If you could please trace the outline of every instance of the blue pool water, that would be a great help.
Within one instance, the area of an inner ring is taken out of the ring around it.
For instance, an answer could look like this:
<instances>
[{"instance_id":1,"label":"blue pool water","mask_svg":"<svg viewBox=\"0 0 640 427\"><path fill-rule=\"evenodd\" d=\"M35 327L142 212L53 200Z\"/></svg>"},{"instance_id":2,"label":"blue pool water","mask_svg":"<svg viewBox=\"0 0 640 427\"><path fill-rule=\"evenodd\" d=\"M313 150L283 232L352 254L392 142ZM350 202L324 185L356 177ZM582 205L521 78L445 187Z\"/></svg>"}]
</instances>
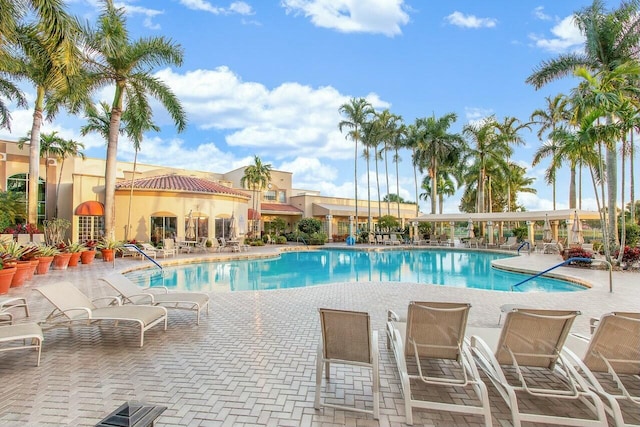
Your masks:
<instances>
[{"instance_id":1,"label":"blue pool water","mask_svg":"<svg viewBox=\"0 0 640 427\"><path fill-rule=\"evenodd\" d=\"M180 290L224 291L263 290L304 287L340 282L408 282L502 291L511 291L511 286L530 276L497 270L491 267L491 260L506 257L502 254L467 251L430 250L386 251L320 250L316 251L283 253L278 258L198 263L169 267L165 267L163 272L156 268L131 272L126 275L137 283L144 286L157 286L161 285ZM586 288L568 282L545 278L537 278L515 288L519 292L563 292L582 290Z\"/></svg>"}]
</instances>

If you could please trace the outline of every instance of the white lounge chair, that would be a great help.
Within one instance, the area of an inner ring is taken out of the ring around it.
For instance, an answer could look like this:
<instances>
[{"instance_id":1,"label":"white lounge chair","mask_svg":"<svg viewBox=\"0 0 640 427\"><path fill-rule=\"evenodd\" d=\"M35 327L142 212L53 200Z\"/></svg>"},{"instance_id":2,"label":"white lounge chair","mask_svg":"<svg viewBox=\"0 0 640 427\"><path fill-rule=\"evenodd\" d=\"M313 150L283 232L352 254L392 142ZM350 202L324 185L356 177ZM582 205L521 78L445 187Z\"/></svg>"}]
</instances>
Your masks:
<instances>
[{"instance_id":1,"label":"white lounge chair","mask_svg":"<svg viewBox=\"0 0 640 427\"><path fill-rule=\"evenodd\" d=\"M395 233L392 233L390 236L390 240L392 245L401 245L402 242L400 241Z\"/></svg>"},{"instance_id":2,"label":"white lounge chair","mask_svg":"<svg viewBox=\"0 0 640 427\"><path fill-rule=\"evenodd\" d=\"M134 323L140 331L140 348L144 343L144 332L158 324L164 323L164 330L167 330L167 309L160 306L119 305L120 301L118 297L99 298L108 300L113 304L105 307L98 307L90 299L70 282L59 282L34 289L43 295L55 308L40 325L45 329L56 327L70 327L76 325L91 325L98 324L102 326L110 322L119 327L119 322Z\"/></svg>"},{"instance_id":3,"label":"white lounge chair","mask_svg":"<svg viewBox=\"0 0 640 427\"><path fill-rule=\"evenodd\" d=\"M42 343L44 338L41 327L35 323L20 323L20 324L0 326L0 343L4 344L9 343L14 345L11 345L0 347L0 352L10 351L31 348L36 349L38 353L36 366L40 365ZM31 344L26 343L30 340Z\"/></svg>"},{"instance_id":4,"label":"white lounge chair","mask_svg":"<svg viewBox=\"0 0 640 427\"><path fill-rule=\"evenodd\" d=\"M319 309L322 335L318 346L316 364L316 382L314 408L318 409L322 406L333 408L372 414L375 420L379 418L379 398L378 335L376 330L372 332L369 314L365 312L360 312L325 309ZM330 367L332 363L345 364L372 368L373 410L368 410L353 406L349 406L326 403L321 397L322 375L324 369L327 383L330 378Z\"/></svg>"},{"instance_id":5,"label":"white lounge chair","mask_svg":"<svg viewBox=\"0 0 640 427\"><path fill-rule=\"evenodd\" d=\"M589 385L606 403L605 410L611 415L617 427L640 426L640 313L616 312L606 314L600 318L592 338L586 337L571 333L564 348L564 353L576 367L581 375L587 380Z\"/></svg>"},{"instance_id":6,"label":"white lounge chair","mask_svg":"<svg viewBox=\"0 0 640 427\"><path fill-rule=\"evenodd\" d=\"M389 309L387 327L387 345L392 348L399 374L405 403L406 424L413 425L412 408L419 408L480 415L484 417L485 425L490 427L492 422L487 390L479 375L469 349L464 343L465 331L470 304L461 303L430 302L410 302L408 309L407 320L403 321L397 314ZM462 399L459 403L450 403L425 399L429 393L418 393L421 384L423 389L436 387L468 389L473 389L480 405ZM442 372L450 375L429 375L423 365L430 362L446 365Z\"/></svg>"},{"instance_id":7,"label":"white lounge chair","mask_svg":"<svg viewBox=\"0 0 640 427\"><path fill-rule=\"evenodd\" d=\"M512 250L517 248L518 246L517 236L510 236L505 243L500 245L499 248L501 249L505 249Z\"/></svg>"},{"instance_id":8,"label":"white lounge chair","mask_svg":"<svg viewBox=\"0 0 640 427\"><path fill-rule=\"evenodd\" d=\"M165 239L163 239L163 246L162 250L164 257L169 256L175 256L177 253L177 248L173 239L169 238Z\"/></svg>"},{"instance_id":9,"label":"white lounge chair","mask_svg":"<svg viewBox=\"0 0 640 427\"><path fill-rule=\"evenodd\" d=\"M514 427L520 427L523 422L531 422L577 426L608 426L603 402L588 386L575 369L560 353L575 318L580 312L565 310L544 310L520 308L515 308L507 313L503 328L468 328L469 342L478 364L495 386L511 411L512 419ZM547 399L582 402L586 411L562 415L557 411L551 412ZM538 380L543 377L550 380L555 377L556 381L545 382L541 384ZM536 405L536 399L545 398L543 405ZM528 402L522 404L522 398L529 398ZM586 418L586 413L592 413L592 418Z\"/></svg>"},{"instance_id":10,"label":"white lounge chair","mask_svg":"<svg viewBox=\"0 0 640 427\"><path fill-rule=\"evenodd\" d=\"M113 273L99 279L109 285L119 293L119 296L125 304L127 303L149 305L160 305L167 308L189 310L196 312L198 326L200 321L200 313L205 308L208 314L209 304L209 295L205 293L195 292L171 292L165 287L140 288L128 278L119 273Z\"/></svg>"},{"instance_id":11,"label":"white lounge chair","mask_svg":"<svg viewBox=\"0 0 640 427\"><path fill-rule=\"evenodd\" d=\"M27 302L25 297L0 297L0 324L6 323L13 324L13 313L9 312L8 309L18 308L22 308L24 311L26 317L29 317L29 311ZM1 317L6 317L6 320L2 320Z\"/></svg>"}]
</instances>

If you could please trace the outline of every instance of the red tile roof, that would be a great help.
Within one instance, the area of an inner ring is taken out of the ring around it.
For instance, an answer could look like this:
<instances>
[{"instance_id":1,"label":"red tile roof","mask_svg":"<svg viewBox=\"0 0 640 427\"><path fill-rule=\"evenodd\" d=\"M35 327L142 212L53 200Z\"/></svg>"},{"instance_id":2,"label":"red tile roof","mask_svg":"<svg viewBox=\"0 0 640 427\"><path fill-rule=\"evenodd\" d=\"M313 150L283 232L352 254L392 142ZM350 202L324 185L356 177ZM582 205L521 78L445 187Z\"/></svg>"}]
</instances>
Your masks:
<instances>
[{"instance_id":1,"label":"red tile roof","mask_svg":"<svg viewBox=\"0 0 640 427\"><path fill-rule=\"evenodd\" d=\"M251 197L246 193L220 184L212 181L188 176L176 175L163 175L137 179L133 181L133 189L159 190L189 192L194 193L223 194L245 197ZM127 189L131 188L131 181L127 180L116 183L116 189Z\"/></svg>"},{"instance_id":2,"label":"red tile roof","mask_svg":"<svg viewBox=\"0 0 640 427\"><path fill-rule=\"evenodd\" d=\"M270 203L261 203L261 209L264 213L266 211L289 212L299 214L303 214L303 211L296 207L291 205L286 204Z\"/></svg>"}]
</instances>

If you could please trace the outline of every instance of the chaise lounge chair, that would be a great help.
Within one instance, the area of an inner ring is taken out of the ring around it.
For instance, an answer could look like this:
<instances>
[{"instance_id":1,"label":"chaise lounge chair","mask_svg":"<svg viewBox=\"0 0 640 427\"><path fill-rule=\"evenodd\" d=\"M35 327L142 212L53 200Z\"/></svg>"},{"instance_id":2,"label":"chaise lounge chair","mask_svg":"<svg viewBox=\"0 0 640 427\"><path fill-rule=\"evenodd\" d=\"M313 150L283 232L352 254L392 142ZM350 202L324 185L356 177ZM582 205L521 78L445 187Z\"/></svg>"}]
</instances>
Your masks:
<instances>
[{"instance_id":1,"label":"chaise lounge chair","mask_svg":"<svg viewBox=\"0 0 640 427\"><path fill-rule=\"evenodd\" d=\"M564 352L581 374L588 382L591 388L606 402L605 409L612 417L617 427L640 426L640 357L640 313L627 313L619 312L606 314L602 316L593 335L590 339L576 334L570 334L565 347Z\"/></svg>"},{"instance_id":2,"label":"chaise lounge chair","mask_svg":"<svg viewBox=\"0 0 640 427\"><path fill-rule=\"evenodd\" d=\"M325 309L319 309L320 314L322 337L318 347L316 363L316 382L314 408L318 410L322 406L338 409L372 414L375 420L379 418L379 395L378 338L377 331L372 332L369 314L365 312L360 312ZM321 398L322 375L324 367L327 384L330 377L330 367L332 363L346 364L372 368L373 410L367 410L363 408L326 403Z\"/></svg>"},{"instance_id":3,"label":"chaise lounge chair","mask_svg":"<svg viewBox=\"0 0 640 427\"><path fill-rule=\"evenodd\" d=\"M139 287L128 278L119 273L113 273L99 279L107 284L117 291L124 304L129 303L140 305L160 305L167 308L174 309L192 310L196 312L197 320L197 324L199 325L201 310L206 308L208 314L209 304L209 295L205 293L193 292L169 292L166 287L156 287L143 289Z\"/></svg>"},{"instance_id":4,"label":"chaise lounge chair","mask_svg":"<svg viewBox=\"0 0 640 427\"><path fill-rule=\"evenodd\" d=\"M158 324L164 322L164 330L167 330L167 312L166 308L158 306L119 305L120 301L117 297L101 298L110 300L112 304L119 304L102 307L98 307L83 293L69 282L59 282L54 284L46 285L35 289L56 307L40 325L45 329L56 327L70 327L76 324L85 325L99 324L100 326L111 321L118 327L119 322L133 323L140 329L140 348L144 343L144 332Z\"/></svg>"},{"instance_id":5,"label":"chaise lounge chair","mask_svg":"<svg viewBox=\"0 0 640 427\"><path fill-rule=\"evenodd\" d=\"M603 402L588 386L575 369L561 353L564 344L578 311L516 308L507 314L504 325L501 330L497 328L469 328L470 346L479 366L488 376L510 409L514 427L520 427L523 422L531 422L577 426L608 426ZM555 401L582 402L586 410L560 415L554 405L547 404ZM543 405L536 405L535 399L546 398ZM521 404L523 398L530 398L525 404ZM592 418L585 418L586 413L592 413Z\"/></svg>"},{"instance_id":6,"label":"chaise lounge chair","mask_svg":"<svg viewBox=\"0 0 640 427\"><path fill-rule=\"evenodd\" d=\"M36 367L40 364L42 341L43 343L43 336L41 327L35 323L21 323L12 325L0 326L0 343L10 343L19 344L0 348L0 352L31 348L37 349L38 353ZM31 340L31 344L27 344L27 340ZM18 342L22 340L22 345Z\"/></svg>"},{"instance_id":7,"label":"chaise lounge chair","mask_svg":"<svg viewBox=\"0 0 640 427\"><path fill-rule=\"evenodd\" d=\"M518 245L517 237L515 236L510 236L505 243L500 245L499 247L500 249L504 249L513 250L517 248L519 244Z\"/></svg>"},{"instance_id":8,"label":"chaise lounge chair","mask_svg":"<svg viewBox=\"0 0 640 427\"><path fill-rule=\"evenodd\" d=\"M392 347L395 360L400 376L406 411L406 424L413 425L412 407L419 408L480 415L484 417L485 425L491 427L492 421L487 390L474 363L470 350L464 343L465 330L470 305L462 303L428 302L410 302L408 309L407 321L402 321L397 314L389 309L387 327L387 345ZM454 389L473 389L480 405L462 398L458 403L428 400L420 397L426 397L434 387ZM434 376L427 373L428 365L437 364L445 374Z\"/></svg>"}]
</instances>

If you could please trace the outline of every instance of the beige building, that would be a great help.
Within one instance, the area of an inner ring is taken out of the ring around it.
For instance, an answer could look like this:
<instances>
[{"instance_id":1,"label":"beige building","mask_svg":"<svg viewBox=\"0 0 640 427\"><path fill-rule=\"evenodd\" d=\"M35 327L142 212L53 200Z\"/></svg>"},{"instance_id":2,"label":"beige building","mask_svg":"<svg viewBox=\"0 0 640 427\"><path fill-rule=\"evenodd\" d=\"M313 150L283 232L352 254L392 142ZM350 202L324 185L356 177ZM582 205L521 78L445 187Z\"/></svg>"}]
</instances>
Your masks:
<instances>
[{"instance_id":1,"label":"beige building","mask_svg":"<svg viewBox=\"0 0 640 427\"><path fill-rule=\"evenodd\" d=\"M135 174L132 162L117 162L116 207L116 239L161 242L164 237L195 240L201 237L241 236L260 233L271 230L270 224L277 219L284 220L285 232L293 231L301 218L313 217L321 220L329 237L341 240L349 233L349 225L356 226L356 212L354 199L321 196L317 191L293 189L291 172L272 170L269 185L254 196L260 198L257 210L253 210L253 191L241 187L245 167L222 173L204 172L137 163ZM72 224L68 237L74 241L101 238L104 225L104 177L105 161L101 159L75 157L62 160L53 158L42 159L40 167L39 221L56 217L69 219ZM28 144L21 150L16 142L0 141L0 190L28 193ZM371 201L371 214L368 201L358 200L357 224L359 229L366 230L370 220L373 227L378 218L378 214L398 216L403 224L416 216L416 206L412 204L381 203Z\"/></svg>"}]
</instances>

